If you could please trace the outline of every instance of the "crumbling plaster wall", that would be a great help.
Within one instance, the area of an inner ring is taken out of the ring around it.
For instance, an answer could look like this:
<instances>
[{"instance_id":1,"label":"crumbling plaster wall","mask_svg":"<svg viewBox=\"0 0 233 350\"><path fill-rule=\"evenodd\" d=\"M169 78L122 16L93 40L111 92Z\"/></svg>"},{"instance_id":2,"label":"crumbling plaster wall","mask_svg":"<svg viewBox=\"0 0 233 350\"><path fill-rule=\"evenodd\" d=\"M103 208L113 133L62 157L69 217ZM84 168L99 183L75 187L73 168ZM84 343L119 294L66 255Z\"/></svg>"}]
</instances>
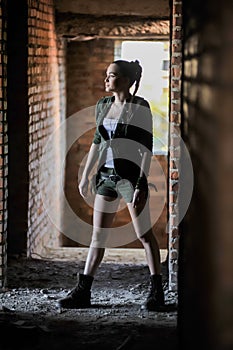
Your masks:
<instances>
[{"instance_id":1,"label":"crumbling plaster wall","mask_svg":"<svg viewBox=\"0 0 233 350\"><path fill-rule=\"evenodd\" d=\"M135 16L156 17L159 19L169 19L169 0L145 0L141 2L133 3L129 0L113 0L115 1L101 0L98 1L94 0L83 0L79 1L73 0L55 0L55 4L57 11L62 12L67 12L79 14L88 14L97 16L99 15L103 16L104 15L130 15Z\"/></svg>"}]
</instances>

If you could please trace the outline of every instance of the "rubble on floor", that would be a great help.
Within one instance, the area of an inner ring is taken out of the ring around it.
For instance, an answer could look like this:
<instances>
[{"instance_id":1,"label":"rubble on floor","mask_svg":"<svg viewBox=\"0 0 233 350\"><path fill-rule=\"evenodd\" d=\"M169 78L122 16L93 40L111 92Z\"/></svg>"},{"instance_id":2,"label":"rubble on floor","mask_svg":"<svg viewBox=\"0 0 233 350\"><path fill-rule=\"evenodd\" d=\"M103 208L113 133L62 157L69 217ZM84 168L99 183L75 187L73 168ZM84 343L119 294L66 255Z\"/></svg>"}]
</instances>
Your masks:
<instances>
[{"instance_id":1,"label":"rubble on floor","mask_svg":"<svg viewBox=\"0 0 233 350\"><path fill-rule=\"evenodd\" d=\"M134 350L143 348L146 341L147 349L170 349L174 350L177 343L177 333L176 329L177 311L173 306L177 301L177 293L168 290L166 267L163 263L163 281L166 303L172 307L165 312L150 312L140 309L147 296L149 283L149 271L147 266L144 262L130 263L103 262L96 275L92 288L92 305L90 309L62 310L57 307L57 300L65 295L75 285L78 272L82 272L84 265L84 260L74 261L59 261L21 258L9 262L8 273L8 286L6 290L0 293L0 326L3 332L2 342L3 350L14 349L13 341L17 341L17 350L41 349L60 350L68 346L69 350L76 349L95 349L99 346L103 349L113 350L128 349Z\"/></svg>"}]
</instances>

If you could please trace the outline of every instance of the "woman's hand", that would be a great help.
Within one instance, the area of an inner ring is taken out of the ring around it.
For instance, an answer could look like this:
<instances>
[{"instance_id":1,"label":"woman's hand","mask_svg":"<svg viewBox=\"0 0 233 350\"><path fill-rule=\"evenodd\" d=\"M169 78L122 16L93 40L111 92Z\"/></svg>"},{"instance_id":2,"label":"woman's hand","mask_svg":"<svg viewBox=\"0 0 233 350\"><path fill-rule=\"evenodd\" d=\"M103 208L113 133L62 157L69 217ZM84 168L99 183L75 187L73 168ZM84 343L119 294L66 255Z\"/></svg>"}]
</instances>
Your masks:
<instances>
[{"instance_id":1,"label":"woman's hand","mask_svg":"<svg viewBox=\"0 0 233 350\"><path fill-rule=\"evenodd\" d=\"M88 178L82 178L80 182L78 187L79 189L80 195L84 198L88 197L87 196L89 184L89 182Z\"/></svg>"},{"instance_id":2,"label":"woman's hand","mask_svg":"<svg viewBox=\"0 0 233 350\"><path fill-rule=\"evenodd\" d=\"M145 203L146 195L145 191L144 190L136 189L135 189L132 202L133 208L135 208L139 206L140 204L144 204Z\"/></svg>"}]
</instances>

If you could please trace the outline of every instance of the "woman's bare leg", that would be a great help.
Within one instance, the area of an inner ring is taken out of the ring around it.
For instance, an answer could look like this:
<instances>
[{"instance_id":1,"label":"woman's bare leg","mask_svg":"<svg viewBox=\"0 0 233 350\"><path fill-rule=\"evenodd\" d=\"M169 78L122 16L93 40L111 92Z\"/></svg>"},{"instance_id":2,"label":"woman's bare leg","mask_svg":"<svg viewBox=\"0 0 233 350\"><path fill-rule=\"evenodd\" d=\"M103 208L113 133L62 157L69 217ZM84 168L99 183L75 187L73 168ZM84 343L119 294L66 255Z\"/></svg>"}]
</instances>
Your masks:
<instances>
[{"instance_id":1,"label":"woman's bare leg","mask_svg":"<svg viewBox=\"0 0 233 350\"><path fill-rule=\"evenodd\" d=\"M128 209L131 217L135 232L138 238L142 243L145 250L147 262L151 275L157 274L161 274L161 264L160 266L161 261L159 248L157 240L153 233L149 209L149 201L145 199L146 200L141 202L138 206L134 208L132 204L128 202Z\"/></svg>"},{"instance_id":2,"label":"woman's bare leg","mask_svg":"<svg viewBox=\"0 0 233 350\"><path fill-rule=\"evenodd\" d=\"M96 271L100 264L103 258L108 237L110 233L106 228L111 228L119 203L119 199L114 198L100 195L97 194L95 200L94 204L93 219L93 231L91 245L90 245L84 270L84 274L87 275L94 276Z\"/></svg>"}]
</instances>

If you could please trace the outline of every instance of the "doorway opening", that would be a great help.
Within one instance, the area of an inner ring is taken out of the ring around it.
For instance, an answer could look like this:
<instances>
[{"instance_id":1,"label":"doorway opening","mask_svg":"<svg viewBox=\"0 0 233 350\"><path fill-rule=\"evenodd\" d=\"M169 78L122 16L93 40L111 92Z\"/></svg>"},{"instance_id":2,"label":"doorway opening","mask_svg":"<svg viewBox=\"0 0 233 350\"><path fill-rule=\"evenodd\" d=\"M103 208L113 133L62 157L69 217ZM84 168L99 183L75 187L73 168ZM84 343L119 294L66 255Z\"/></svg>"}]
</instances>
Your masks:
<instances>
[{"instance_id":1,"label":"doorway opening","mask_svg":"<svg viewBox=\"0 0 233 350\"><path fill-rule=\"evenodd\" d=\"M150 183L162 188L163 196L159 200L155 190L150 190L151 202L151 211L157 218L153 224L153 228L161 250L162 254L166 256L168 243L167 224L168 205L167 200L168 152L168 130L169 108L169 39L163 40L132 40L132 38L118 38L116 39L104 39L81 41L72 41L68 43L67 58L67 75L68 95L67 97L68 115L81 110L85 107L83 103L82 94L84 88L88 90L84 101L87 107L96 103L98 99L105 95L104 84L104 79L107 65L117 59L133 60L138 59L143 68L143 72L139 90L137 94L144 97L148 101L150 105L153 117L153 149L152 166L158 167L156 173L151 172ZM66 159L66 197L73 211L78 215L82 214L82 218L88 223L92 223L92 210L73 190L77 180L77 171L74 166L74 159L76 159L80 168L83 156L89 148L92 140L92 134L89 132L84 135L72 146ZM128 223L130 218L127 207L117 213L114 224L116 226L122 226ZM86 245L62 234L62 247L81 247L85 249ZM127 243L116 248L129 248L133 249L142 248L140 241L136 239L132 242ZM157 207L156 199L161 201L159 208L161 208L157 217ZM82 123L87 123L86 118L82 118ZM74 99L74 91L78 97ZM82 124L82 130L87 127ZM77 129L81 126L77 124ZM87 236L91 232L86 232Z\"/></svg>"}]
</instances>

